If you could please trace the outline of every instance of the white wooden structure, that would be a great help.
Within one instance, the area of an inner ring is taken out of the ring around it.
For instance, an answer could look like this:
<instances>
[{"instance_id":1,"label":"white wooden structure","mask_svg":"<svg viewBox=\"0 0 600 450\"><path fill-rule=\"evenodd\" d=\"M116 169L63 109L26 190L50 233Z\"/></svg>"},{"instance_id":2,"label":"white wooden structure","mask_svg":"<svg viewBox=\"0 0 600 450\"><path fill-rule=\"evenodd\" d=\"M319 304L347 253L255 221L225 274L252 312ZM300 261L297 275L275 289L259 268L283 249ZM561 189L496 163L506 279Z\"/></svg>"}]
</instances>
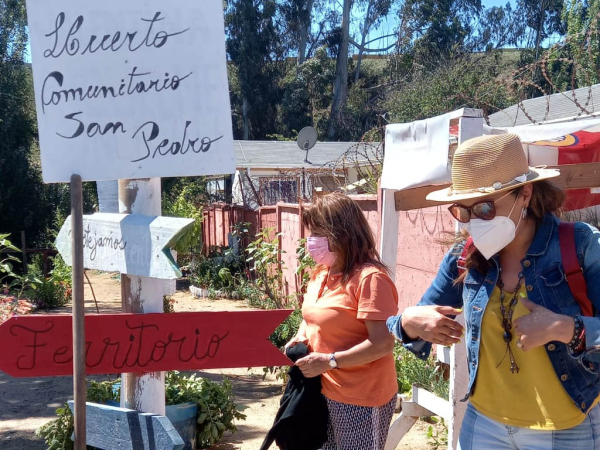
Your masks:
<instances>
[{"instance_id":1,"label":"white wooden structure","mask_svg":"<svg viewBox=\"0 0 600 450\"><path fill-rule=\"evenodd\" d=\"M450 351L442 346L438 346L437 354L439 359L446 363L450 364L450 401L440 398L422 389L413 389L413 396L412 401L402 401L402 415L391 425L385 450L393 450L418 419L423 416L439 415L444 418L448 425L449 433L449 448L456 448L459 430L465 410L467 404L459 402L466 392L468 381L468 374L466 362L466 348L463 342L452 347ZM396 206L395 191L390 189L383 189L383 204L380 241L380 250L383 261L389 267L395 268L397 260L399 223L399 210ZM482 135L484 122L482 111L470 109L462 109L450 114L450 125L458 123L459 131L458 143Z\"/></svg>"},{"instance_id":2,"label":"white wooden structure","mask_svg":"<svg viewBox=\"0 0 600 450\"><path fill-rule=\"evenodd\" d=\"M465 342L463 341L449 348L437 346L437 356L440 361L450 365L450 387L449 400L440 398L423 389L413 388L412 399L408 401L398 396L402 403L402 413L391 425L385 450L394 450L404 436L421 416L441 416L449 426L448 448L454 450L457 446L462 421L467 403L461 401L467 393L468 383L468 371ZM402 190L388 189L382 182L383 200L379 248L383 262L392 269L393 277L397 263L398 241L399 225L399 212L440 205L443 203L425 200L428 193L450 185L433 184ZM570 123L562 125L560 130L547 128L519 127L507 129L492 129L485 124L482 110L464 108L450 113L450 127L458 127L458 143L486 134L512 132L519 134L525 142L531 136L538 134L547 134L549 139L560 135L561 130L584 129L591 125L591 121L582 122L581 126ZM561 175L553 181L564 189L594 189L600 184L600 163L587 163L556 166L548 166L552 168L560 168ZM450 168L451 154L447 161ZM456 319L463 322L462 315Z\"/></svg>"}]
</instances>

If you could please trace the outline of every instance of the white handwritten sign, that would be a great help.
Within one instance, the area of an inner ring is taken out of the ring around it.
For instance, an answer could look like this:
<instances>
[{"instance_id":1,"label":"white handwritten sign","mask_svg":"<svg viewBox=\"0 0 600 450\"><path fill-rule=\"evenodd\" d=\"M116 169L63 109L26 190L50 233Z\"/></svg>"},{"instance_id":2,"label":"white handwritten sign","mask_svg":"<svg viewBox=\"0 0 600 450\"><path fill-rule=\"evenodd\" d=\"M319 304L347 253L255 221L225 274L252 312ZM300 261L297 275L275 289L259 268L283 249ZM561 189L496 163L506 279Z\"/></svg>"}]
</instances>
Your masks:
<instances>
[{"instance_id":1,"label":"white handwritten sign","mask_svg":"<svg viewBox=\"0 0 600 450\"><path fill-rule=\"evenodd\" d=\"M182 276L169 250L193 223L193 219L165 217L156 217L103 213L83 216L84 234L82 244L84 251L84 268L117 272L154 278L173 279ZM60 254L68 265L72 264L71 246L72 244L70 215L63 225L55 243Z\"/></svg>"},{"instance_id":2,"label":"white handwritten sign","mask_svg":"<svg viewBox=\"0 0 600 450\"><path fill-rule=\"evenodd\" d=\"M226 67L223 5L221 0L51 0L27 0L27 4L43 174L45 182L67 182L73 173L79 173L84 180L102 180L233 173L235 169L230 108Z\"/></svg>"}]
</instances>

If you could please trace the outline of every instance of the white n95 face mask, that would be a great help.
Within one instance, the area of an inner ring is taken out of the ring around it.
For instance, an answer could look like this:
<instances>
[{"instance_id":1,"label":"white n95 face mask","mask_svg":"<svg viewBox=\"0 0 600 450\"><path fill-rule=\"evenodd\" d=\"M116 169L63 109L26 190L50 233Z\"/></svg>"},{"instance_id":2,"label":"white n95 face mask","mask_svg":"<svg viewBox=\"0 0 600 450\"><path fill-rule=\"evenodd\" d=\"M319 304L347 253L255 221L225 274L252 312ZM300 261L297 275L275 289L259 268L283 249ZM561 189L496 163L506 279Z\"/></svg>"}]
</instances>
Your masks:
<instances>
[{"instance_id":1,"label":"white n95 face mask","mask_svg":"<svg viewBox=\"0 0 600 450\"><path fill-rule=\"evenodd\" d=\"M507 246L515 239L516 231L524 214L519 214L519 221L516 226L514 222L510 217L518 199L517 197L508 216L497 216L490 220L472 219L461 227L467 230L473 240L473 244L482 255L488 260L498 253Z\"/></svg>"}]
</instances>

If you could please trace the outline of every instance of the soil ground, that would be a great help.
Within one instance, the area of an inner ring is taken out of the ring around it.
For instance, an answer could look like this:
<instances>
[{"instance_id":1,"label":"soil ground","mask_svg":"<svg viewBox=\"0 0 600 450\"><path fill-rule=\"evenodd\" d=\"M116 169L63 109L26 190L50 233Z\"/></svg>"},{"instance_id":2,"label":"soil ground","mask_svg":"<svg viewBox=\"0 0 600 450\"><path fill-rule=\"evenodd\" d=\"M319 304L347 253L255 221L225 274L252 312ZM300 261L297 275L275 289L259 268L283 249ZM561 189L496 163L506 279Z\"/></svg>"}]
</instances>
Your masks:
<instances>
[{"instance_id":1,"label":"soil ground","mask_svg":"<svg viewBox=\"0 0 600 450\"><path fill-rule=\"evenodd\" d=\"M54 411L72 397L72 377L38 378L12 378L0 372L0 450L46 450L45 444L34 435L35 430L55 417ZM269 374L264 381L262 368L255 368L251 370L244 369L209 370L198 372L199 375L217 381L226 376L232 380L236 402L245 406L247 419L237 424L238 432L225 437L213 450L258 450L275 417L283 387L282 383ZM89 272L90 280L98 302L100 313L120 313L120 286L117 275L105 273ZM250 309L243 300L216 299L216 300L194 298L188 291L179 291L174 295L176 312L193 311L217 311L243 309ZM429 424L419 421L398 446L398 450L427 450L434 448L428 442L426 435ZM89 285L86 283L85 297L86 303L86 313L95 314L96 310ZM51 312L54 314L70 314L72 308L68 306ZM90 378L105 380L104 376Z\"/></svg>"}]
</instances>

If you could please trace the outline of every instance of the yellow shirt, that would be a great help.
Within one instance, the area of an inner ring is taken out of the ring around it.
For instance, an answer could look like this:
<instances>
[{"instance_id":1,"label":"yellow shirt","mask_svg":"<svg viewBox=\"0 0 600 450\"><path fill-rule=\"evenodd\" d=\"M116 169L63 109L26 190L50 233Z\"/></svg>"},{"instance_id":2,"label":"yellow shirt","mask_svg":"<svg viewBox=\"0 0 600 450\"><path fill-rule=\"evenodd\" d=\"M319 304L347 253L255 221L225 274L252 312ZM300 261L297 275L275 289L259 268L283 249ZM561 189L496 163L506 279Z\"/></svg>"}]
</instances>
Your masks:
<instances>
[{"instance_id":1,"label":"yellow shirt","mask_svg":"<svg viewBox=\"0 0 600 450\"><path fill-rule=\"evenodd\" d=\"M471 402L478 411L492 419L507 425L539 430L562 430L576 426L583 422L585 416L576 406L562 386L547 354L544 345L526 353L516 346L518 337L513 328L511 347L520 372L510 373L510 358L508 354L504 357L507 347L503 339L502 316L500 309L500 289L496 287L491 296L482 320L479 365L474 393L471 398ZM530 313L519 301L514 309L513 320ZM507 310L512 297L512 293L505 293L505 303ZM524 284L518 294L519 298L527 298Z\"/></svg>"}]
</instances>

